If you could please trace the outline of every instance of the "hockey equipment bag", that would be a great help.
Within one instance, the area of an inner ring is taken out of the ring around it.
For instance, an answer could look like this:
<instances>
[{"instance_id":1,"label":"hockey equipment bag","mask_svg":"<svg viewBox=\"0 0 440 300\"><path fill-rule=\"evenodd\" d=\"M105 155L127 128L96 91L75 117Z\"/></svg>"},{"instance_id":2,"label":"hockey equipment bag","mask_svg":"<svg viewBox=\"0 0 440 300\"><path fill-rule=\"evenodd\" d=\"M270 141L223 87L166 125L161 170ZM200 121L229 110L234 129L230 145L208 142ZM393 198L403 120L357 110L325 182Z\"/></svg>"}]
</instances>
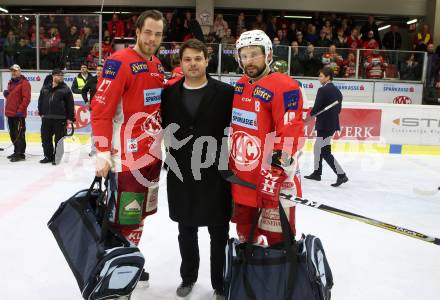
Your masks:
<instances>
[{"instance_id":1,"label":"hockey equipment bag","mask_svg":"<svg viewBox=\"0 0 440 300\"><path fill-rule=\"evenodd\" d=\"M333 283L333 277L323 248L320 239L311 235L304 236L300 241L296 242L291 232L287 217L280 203L280 217L284 240L281 244L268 247L263 247L253 244L255 230L261 211L252 225L247 243L241 243L235 239L230 239L226 248L226 260L224 274L226 300L330 300Z\"/></svg>"},{"instance_id":2,"label":"hockey equipment bag","mask_svg":"<svg viewBox=\"0 0 440 300\"><path fill-rule=\"evenodd\" d=\"M109 206L104 203L106 192L102 190L101 178L95 177L90 189L80 191L61 204L48 223L48 227L52 232L77 281L83 298L88 300L113 299L122 296L129 296L135 287L142 272L145 260L138 248L128 241L120 234L110 228L108 223Z\"/></svg>"}]
</instances>

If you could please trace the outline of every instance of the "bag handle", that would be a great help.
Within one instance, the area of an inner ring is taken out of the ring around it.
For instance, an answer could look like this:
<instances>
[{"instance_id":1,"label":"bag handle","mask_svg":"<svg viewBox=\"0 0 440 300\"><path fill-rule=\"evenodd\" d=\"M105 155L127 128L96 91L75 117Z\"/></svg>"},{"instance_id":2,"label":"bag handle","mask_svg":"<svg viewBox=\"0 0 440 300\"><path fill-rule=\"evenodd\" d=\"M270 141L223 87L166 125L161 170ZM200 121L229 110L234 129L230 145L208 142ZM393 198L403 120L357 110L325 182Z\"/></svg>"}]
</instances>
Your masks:
<instances>
[{"instance_id":1,"label":"bag handle","mask_svg":"<svg viewBox=\"0 0 440 300\"><path fill-rule=\"evenodd\" d=\"M279 214L283 237L284 250L287 252L287 259L290 265L287 283L287 295L286 300L291 300L292 298L298 273L298 261L297 257L298 253L296 242L291 243L294 238L287 216L280 200L279 205ZM246 266L246 262L252 255L252 247L256 228L263 209L260 208L252 224L246 245L244 258L244 263ZM246 268L243 272L243 283L246 294L249 300L257 300L256 295L249 281Z\"/></svg>"}]
</instances>

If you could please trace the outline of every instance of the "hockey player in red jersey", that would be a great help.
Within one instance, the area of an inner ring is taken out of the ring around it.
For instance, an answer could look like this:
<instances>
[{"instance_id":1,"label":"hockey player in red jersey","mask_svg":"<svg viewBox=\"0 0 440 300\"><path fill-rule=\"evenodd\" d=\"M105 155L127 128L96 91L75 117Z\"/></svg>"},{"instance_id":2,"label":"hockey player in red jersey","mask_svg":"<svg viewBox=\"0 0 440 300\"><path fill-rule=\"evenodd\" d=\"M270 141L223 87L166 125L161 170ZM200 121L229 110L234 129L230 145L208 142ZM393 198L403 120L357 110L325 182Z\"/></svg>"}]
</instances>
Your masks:
<instances>
[{"instance_id":1,"label":"hockey player in red jersey","mask_svg":"<svg viewBox=\"0 0 440 300\"><path fill-rule=\"evenodd\" d=\"M161 42L164 27L163 16L159 11L151 10L142 13L137 20L136 27L137 42L134 48L127 48L119 51L110 56L105 62L102 75L98 81L96 93L92 102L92 126L97 153L96 168L96 175L106 177L110 170L109 181L109 197L108 202L111 206L111 216L110 221L113 227L117 228L127 239L137 245L140 240L145 216L156 213L157 207L158 183L161 166L160 147L161 130L160 121L160 112L161 92L163 87L164 75L162 66L154 54Z\"/></svg>"},{"instance_id":2,"label":"hockey player in red jersey","mask_svg":"<svg viewBox=\"0 0 440 300\"><path fill-rule=\"evenodd\" d=\"M263 209L255 236L256 242L271 245L281 241L282 235L278 207L280 191L288 188L287 192L301 197L301 185L297 161L300 144L300 139L303 135L303 127L302 112L303 100L299 84L287 75L275 72L271 72L269 66L272 61L272 42L262 30L251 30L243 33L236 42L237 52L237 59L245 74L236 84L231 124L232 130L230 143L231 147L230 160L230 168L241 179L256 184L258 189L254 190L232 183L232 194L235 205L232 221L237 223L238 238L242 241L247 239L252 222L255 218L259 207ZM283 206L289 219L293 232L295 232L295 208L292 203L283 200Z\"/></svg>"}]
</instances>

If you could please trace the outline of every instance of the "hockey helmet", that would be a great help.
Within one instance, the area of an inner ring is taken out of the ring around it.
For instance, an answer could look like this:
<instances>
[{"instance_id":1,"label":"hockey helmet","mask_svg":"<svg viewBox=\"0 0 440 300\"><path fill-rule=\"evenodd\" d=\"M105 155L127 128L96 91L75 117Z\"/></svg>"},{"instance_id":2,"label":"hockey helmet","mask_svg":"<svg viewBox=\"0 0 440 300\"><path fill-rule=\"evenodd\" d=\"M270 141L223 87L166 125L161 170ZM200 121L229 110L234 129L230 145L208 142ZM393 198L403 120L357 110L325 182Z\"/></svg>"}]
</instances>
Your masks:
<instances>
[{"instance_id":1,"label":"hockey helmet","mask_svg":"<svg viewBox=\"0 0 440 300\"><path fill-rule=\"evenodd\" d=\"M269 65L273 62L271 58L269 62L269 55L272 51L272 43L269 37L261 30L251 30L242 33L236 42L236 50L237 48L236 59L243 70L243 67L239 55L241 49L245 47L256 46L262 46L264 49L266 65Z\"/></svg>"}]
</instances>

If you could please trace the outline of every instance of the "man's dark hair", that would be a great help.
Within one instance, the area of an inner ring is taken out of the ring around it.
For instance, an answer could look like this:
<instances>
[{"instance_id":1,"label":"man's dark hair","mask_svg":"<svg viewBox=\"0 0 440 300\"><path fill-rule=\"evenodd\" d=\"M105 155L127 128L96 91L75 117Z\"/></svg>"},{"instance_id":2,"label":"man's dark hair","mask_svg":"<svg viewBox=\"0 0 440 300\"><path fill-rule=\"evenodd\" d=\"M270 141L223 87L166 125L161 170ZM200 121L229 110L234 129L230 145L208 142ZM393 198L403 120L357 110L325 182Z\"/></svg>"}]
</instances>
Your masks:
<instances>
[{"instance_id":1,"label":"man's dark hair","mask_svg":"<svg viewBox=\"0 0 440 300\"><path fill-rule=\"evenodd\" d=\"M156 10L148 10L141 13L138 18L135 25L136 29L142 30L142 28L146 19L149 18L150 18L156 21L162 20L164 25L164 28L166 23L162 13L160 11Z\"/></svg>"},{"instance_id":2,"label":"man's dark hair","mask_svg":"<svg viewBox=\"0 0 440 300\"><path fill-rule=\"evenodd\" d=\"M333 80L334 75L332 70L330 68L326 67L325 67L321 69L320 72L321 73L326 77L330 77L330 80Z\"/></svg>"},{"instance_id":3,"label":"man's dark hair","mask_svg":"<svg viewBox=\"0 0 440 300\"><path fill-rule=\"evenodd\" d=\"M200 51L202 51L204 55L204 58L207 59L208 57L208 50L206 45L202 41L193 38L188 40L182 44L179 51L180 59L182 59L184 51L184 50L188 48L193 49Z\"/></svg>"}]
</instances>

